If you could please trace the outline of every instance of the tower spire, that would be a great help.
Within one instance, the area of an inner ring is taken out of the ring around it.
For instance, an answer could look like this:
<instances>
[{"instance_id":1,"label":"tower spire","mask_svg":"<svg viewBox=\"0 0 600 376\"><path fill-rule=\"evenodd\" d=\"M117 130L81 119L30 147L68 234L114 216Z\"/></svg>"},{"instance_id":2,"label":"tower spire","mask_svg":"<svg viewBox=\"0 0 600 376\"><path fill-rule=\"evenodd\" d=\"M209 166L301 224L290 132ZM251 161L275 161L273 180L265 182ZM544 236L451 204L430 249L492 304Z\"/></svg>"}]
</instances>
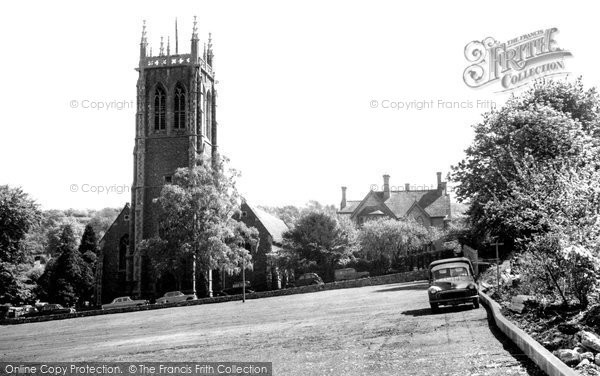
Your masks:
<instances>
[{"instance_id":1,"label":"tower spire","mask_svg":"<svg viewBox=\"0 0 600 376\"><path fill-rule=\"evenodd\" d=\"M178 32L177 17L175 20L175 54L178 55Z\"/></svg>"},{"instance_id":2,"label":"tower spire","mask_svg":"<svg viewBox=\"0 0 600 376\"><path fill-rule=\"evenodd\" d=\"M162 35L161 37L160 48L159 52L159 56L163 56L164 54L164 40Z\"/></svg>"},{"instance_id":3,"label":"tower spire","mask_svg":"<svg viewBox=\"0 0 600 376\"><path fill-rule=\"evenodd\" d=\"M170 36L168 36L167 39L167 56L170 56Z\"/></svg>"},{"instance_id":4,"label":"tower spire","mask_svg":"<svg viewBox=\"0 0 600 376\"><path fill-rule=\"evenodd\" d=\"M144 59L147 55L146 51L147 47L146 25L146 20L143 20L143 24L142 31L140 46L140 59Z\"/></svg>"},{"instance_id":5,"label":"tower spire","mask_svg":"<svg viewBox=\"0 0 600 376\"><path fill-rule=\"evenodd\" d=\"M212 66L213 55L212 46L212 33L209 32L208 47L207 52L207 56L206 60L209 65Z\"/></svg>"},{"instance_id":6,"label":"tower spire","mask_svg":"<svg viewBox=\"0 0 600 376\"><path fill-rule=\"evenodd\" d=\"M198 61L198 45L197 24L197 18L198 17L194 16L193 27L191 43L191 49L192 61L195 63L199 62Z\"/></svg>"}]
</instances>

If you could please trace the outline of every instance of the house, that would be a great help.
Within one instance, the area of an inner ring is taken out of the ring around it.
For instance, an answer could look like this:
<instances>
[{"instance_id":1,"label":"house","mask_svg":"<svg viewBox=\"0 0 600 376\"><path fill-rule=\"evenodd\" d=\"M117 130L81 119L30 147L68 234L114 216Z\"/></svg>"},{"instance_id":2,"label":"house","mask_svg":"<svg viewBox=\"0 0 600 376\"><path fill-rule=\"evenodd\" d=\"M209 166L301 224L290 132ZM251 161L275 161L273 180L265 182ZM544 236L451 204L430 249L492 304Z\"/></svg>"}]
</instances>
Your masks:
<instances>
[{"instance_id":1,"label":"house","mask_svg":"<svg viewBox=\"0 0 600 376\"><path fill-rule=\"evenodd\" d=\"M342 187L342 200L338 214L348 216L359 225L370 219L385 218L399 219L404 218L411 218L426 226L431 226L444 229L451 218L450 196L447 192L447 183L441 181L442 172L437 172L437 185L430 187L412 187L408 183L402 188L390 187L390 175L383 175L383 183L382 190L372 190L361 200L346 200L347 187Z\"/></svg>"},{"instance_id":2,"label":"house","mask_svg":"<svg viewBox=\"0 0 600 376\"><path fill-rule=\"evenodd\" d=\"M252 289L257 290L268 290L281 288L282 284L281 277L285 278L284 272L279 270L277 266L271 261L269 255L276 253L280 250L282 245L284 232L288 231L287 225L279 218L250 204L246 200L242 200L240 215L237 219L249 227L255 227L259 233L259 238L258 247L254 247L251 251L253 266L253 270L246 273L247 280L251 282ZM233 276L237 281L242 276Z\"/></svg>"}]
</instances>

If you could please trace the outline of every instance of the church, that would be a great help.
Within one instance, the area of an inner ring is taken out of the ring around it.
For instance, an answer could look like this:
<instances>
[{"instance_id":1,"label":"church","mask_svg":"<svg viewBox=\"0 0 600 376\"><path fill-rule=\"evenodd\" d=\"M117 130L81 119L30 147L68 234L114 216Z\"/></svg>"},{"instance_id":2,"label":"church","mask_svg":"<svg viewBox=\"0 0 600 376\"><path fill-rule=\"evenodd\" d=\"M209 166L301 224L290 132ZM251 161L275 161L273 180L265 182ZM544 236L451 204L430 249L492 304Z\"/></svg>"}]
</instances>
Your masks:
<instances>
[{"instance_id":1,"label":"church","mask_svg":"<svg viewBox=\"0 0 600 376\"><path fill-rule=\"evenodd\" d=\"M215 74L213 68L213 47L210 33L207 42L201 46L198 36L196 17L194 21L189 53L180 53L176 26L173 46L169 37L166 41L162 38L156 54L148 44L146 25L144 20L140 44L137 87L137 106L136 110L133 179L131 194L131 205L127 204L115 220L100 242L100 254L96 276L96 304L102 304L117 296L154 297L157 291L193 289L190 266L190 275L174 276L157 281L147 272L148 260L141 254L139 245L142 240L153 237L158 231L157 204L152 201L158 197L164 184L169 184L176 169L183 167L192 167L201 156L210 157L217 153L217 136Z\"/></svg>"}]
</instances>

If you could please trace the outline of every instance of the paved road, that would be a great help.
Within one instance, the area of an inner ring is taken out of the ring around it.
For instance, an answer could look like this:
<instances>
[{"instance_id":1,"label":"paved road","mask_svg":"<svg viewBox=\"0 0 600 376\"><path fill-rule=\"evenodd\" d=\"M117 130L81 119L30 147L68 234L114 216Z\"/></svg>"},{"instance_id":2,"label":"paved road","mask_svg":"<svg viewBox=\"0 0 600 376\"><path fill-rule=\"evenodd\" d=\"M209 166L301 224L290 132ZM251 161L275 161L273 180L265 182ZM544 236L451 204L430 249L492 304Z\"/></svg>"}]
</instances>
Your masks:
<instances>
[{"instance_id":1,"label":"paved road","mask_svg":"<svg viewBox=\"0 0 600 376\"><path fill-rule=\"evenodd\" d=\"M485 309L457 308L444 310L433 315L428 308L426 285L375 286L255 300L157 310L0 327L0 358L9 361L86 361L90 360L142 361L273 361L274 375L503 375L537 375L542 374L514 346L495 329L489 327Z\"/></svg>"}]
</instances>

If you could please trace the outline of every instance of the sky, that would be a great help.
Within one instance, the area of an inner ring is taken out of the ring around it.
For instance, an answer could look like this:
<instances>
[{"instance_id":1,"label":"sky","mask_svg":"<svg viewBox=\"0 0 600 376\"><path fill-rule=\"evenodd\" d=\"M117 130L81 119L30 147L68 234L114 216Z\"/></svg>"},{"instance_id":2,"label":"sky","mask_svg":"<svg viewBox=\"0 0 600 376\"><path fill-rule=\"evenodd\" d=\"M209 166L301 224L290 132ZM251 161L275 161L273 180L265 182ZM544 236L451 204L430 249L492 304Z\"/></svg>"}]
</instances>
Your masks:
<instances>
[{"instance_id":1,"label":"sky","mask_svg":"<svg viewBox=\"0 0 600 376\"><path fill-rule=\"evenodd\" d=\"M501 106L510 94L497 92L499 87L468 88L462 74L468 64L463 51L470 41L492 37L503 42L540 29L559 28L554 40L573 55L564 61L569 80L581 75L586 86L599 86L598 52L592 27L597 21L597 13L590 2L514 1L495 2L461 1L392 2L393 1L189 1L5 2L0 5L0 31L2 86L0 93L0 185L20 186L46 209L122 207L130 198L133 169L136 82L142 21L146 20L149 43L157 53L161 36L174 38L177 17L180 53L189 53L193 16L197 15L200 41L205 43L211 31L214 45L220 150L242 174L237 188L249 201L259 205L302 205L310 200L339 205L342 185L348 187L348 199L362 199L373 185L382 186L382 174L389 174L391 186L435 185L437 170L446 175L462 158L473 137L473 127L492 103ZM391 109L391 103L415 103L432 100L430 108Z\"/></svg>"}]
</instances>

